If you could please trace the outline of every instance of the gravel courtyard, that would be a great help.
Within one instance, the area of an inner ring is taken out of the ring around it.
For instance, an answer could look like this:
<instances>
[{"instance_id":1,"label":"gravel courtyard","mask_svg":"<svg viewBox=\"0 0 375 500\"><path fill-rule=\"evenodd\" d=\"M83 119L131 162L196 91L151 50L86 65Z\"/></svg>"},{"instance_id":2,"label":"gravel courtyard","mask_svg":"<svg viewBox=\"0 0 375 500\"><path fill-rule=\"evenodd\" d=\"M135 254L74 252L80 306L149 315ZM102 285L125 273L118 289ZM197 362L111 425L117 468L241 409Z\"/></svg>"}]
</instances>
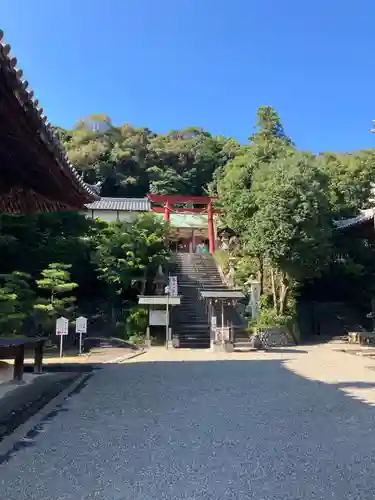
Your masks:
<instances>
[{"instance_id":1,"label":"gravel courtyard","mask_svg":"<svg viewBox=\"0 0 375 500\"><path fill-rule=\"evenodd\" d=\"M60 412L46 424L33 443L23 447L0 465L0 498L10 500L153 500L192 499L196 500L253 499L260 500L373 499L375 488L374 460L375 454L375 413L374 402L375 372L368 360L322 348L294 349L279 353L216 355L206 352L156 350L121 365L111 365L96 373L81 392L67 400Z\"/></svg>"}]
</instances>

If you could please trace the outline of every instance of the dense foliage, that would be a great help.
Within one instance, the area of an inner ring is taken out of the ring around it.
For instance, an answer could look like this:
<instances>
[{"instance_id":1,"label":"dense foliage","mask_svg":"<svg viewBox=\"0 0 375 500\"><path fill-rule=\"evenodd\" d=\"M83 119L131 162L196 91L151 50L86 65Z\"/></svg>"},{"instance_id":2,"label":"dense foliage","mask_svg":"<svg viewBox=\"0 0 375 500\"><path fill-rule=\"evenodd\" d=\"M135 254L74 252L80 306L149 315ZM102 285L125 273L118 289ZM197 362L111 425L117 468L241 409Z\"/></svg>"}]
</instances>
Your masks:
<instances>
[{"instance_id":1,"label":"dense foliage","mask_svg":"<svg viewBox=\"0 0 375 500\"><path fill-rule=\"evenodd\" d=\"M262 286L262 292L270 297L274 311L280 318L287 313L292 294L299 297L305 288L316 289L316 295L323 295L317 287L334 276L340 278L341 298L350 291L353 296L353 276L362 276L361 298L365 290L368 300L374 291L373 267L368 265L375 256L371 243L360 239L354 240L335 231L335 221L345 217L357 215L361 209L369 205L375 180L375 150L360 151L352 154L325 153L318 155L299 151L284 131L279 117L272 108L264 107L258 109L256 131L249 139L249 144L241 147L234 159L215 172L213 186L226 213L222 222L237 232L240 244L233 251L237 276L241 276L243 284L246 278L241 270L245 266L254 275L258 275Z\"/></svg>"},{"instance_id":2,"label":"dense foliage","mask_svg":"<svg viewBox=\"0 0 375 500\"><path fill-rule=\"evenodd\" d=\"M172 131L165 135L157 134L146 128L135 128L127 124L113 126L108 116L95 115L81 121L70 131L57 129L73 163L82 173L86 181L92 184L102 182L102 196L142 197L149 193L171 194L176 193L201 195L212 178L214 171L225 164L234 157L239 145L234 139L217 136L213 136L200 128L194 127Z\"/></svg>"},{"instance_id":3,"label":"dense foliage","mask_svg":"<svg viewBox=\"0 0 375 500\"><path fill-rule=\"evenodd\" d=\"M92 328L106 329L106 333L118 323L124 323L127 309L134 305L144 282L167 257L165 242L165 223L149 215L141 215L132 223L118 223L108 224L101 221L90 221L84 215L76 213L55 214L51 213L21 217L2 214L1 221L0 253L3 273L0 277L0 325L2 334L20 333L24 332L50 334L53 330L56 317L62 315L72 320L81 314L90 316Z\"/></svg>"},{"instance_id":4,"label":"dense foliage","mask_svg":"<svg viewBox=\"0 0 375 500\"><path fill-rule=\"evenodd\" d=\"M152 278L158 266L167 259L167 251L165 243L165 228L163 223L155 219L152 214L142 214L137 217L134 222L130 223L115 222L97 232L93 240L92 262L94 263L98 278L106 284L107 299L111 306L112 316L112 322L116 323L116 313L123 293L130 289L137 281L145 284L148 278Z\"/></svg>"},{"instance_id":5,"label":"dense foliage","mask_svg":"<svg viewBox=\"0 0 375 500\"><path fill-rule=\"evenodd\" d=\"M213 135L196 126L159 135L146 128L135 128L127 124L114 126L106 115L93 115L80 121L72 130L56 129L73 163L90 184L100 184L102 196L144 197L147 193L213 194L218 196L217 205L225 210L220 224L236 232L225 265L234 267L234 281L243 286L250 277L258 277L262 283L263 305L271 307L273 318L291 316L296 296L305 295L365 301L374 294L375 250L372 242L352 238L335 231L335 220L358 214L360 209L370 206L375 175L375 149L348 153L325 152L317 155L299 150L284 130L280 118L272 107L265 106L258 109L255 129L246 145L231 138ZM80 213L30 215L22 217L0 216L0 326L3 333L51 329L50 320L63 311L69 318L84 313L104 329L121 322L135 336L138 323L144 330L144 311L134 309L126 321L123 310L135 307L137 295L142 291L160 263L167 258L164 223L149 215L140 216L132 223L106 223L88 220Z\"/></svg>"}]
</instances>

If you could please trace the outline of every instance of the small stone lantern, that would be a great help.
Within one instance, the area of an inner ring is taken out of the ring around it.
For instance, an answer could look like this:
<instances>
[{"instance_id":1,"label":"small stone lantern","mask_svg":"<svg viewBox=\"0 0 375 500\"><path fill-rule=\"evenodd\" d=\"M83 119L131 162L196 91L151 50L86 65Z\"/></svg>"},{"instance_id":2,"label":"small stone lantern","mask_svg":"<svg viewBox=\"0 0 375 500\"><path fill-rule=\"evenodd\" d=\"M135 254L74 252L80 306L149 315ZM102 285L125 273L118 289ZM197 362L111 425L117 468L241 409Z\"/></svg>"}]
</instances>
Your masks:
<instances>
[{"instance_id":1,"label":"small stone lantern","mask_svg":"<svg viewBox=\"0 0 375 500\"><path fill-rule=\"evenodd\" d=\"M166 276L163 272L161 265L159 265L158 270L153 281L154 286L155 294L159 296L164 295L165 286L167 285L168 280Z\"/></svg>"}]
</instances>

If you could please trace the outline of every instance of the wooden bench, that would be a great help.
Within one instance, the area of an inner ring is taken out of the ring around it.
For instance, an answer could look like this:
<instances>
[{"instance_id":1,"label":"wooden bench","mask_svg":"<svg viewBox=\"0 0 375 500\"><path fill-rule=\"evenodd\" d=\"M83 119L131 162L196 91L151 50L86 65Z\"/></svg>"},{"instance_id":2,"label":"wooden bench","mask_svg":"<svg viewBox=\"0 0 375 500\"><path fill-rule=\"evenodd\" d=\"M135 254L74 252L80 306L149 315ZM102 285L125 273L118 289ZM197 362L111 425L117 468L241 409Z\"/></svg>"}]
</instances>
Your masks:
<instances>
[{"instance_id":1,"label":"wooden bench","mask_svg":"<svg viewBox=\"0 0 375 500\"><path fill-rule=\"evenodd\" d=\"M0 337L0 359L14 359L13 378L13 382L22 382L23 378L24 368L25 348L34 348L34 374L42 374L43 357L44 345L47 339L48 338L37 337L33 338L25 337L14 338Z\"/></svg>"}]
</instances>

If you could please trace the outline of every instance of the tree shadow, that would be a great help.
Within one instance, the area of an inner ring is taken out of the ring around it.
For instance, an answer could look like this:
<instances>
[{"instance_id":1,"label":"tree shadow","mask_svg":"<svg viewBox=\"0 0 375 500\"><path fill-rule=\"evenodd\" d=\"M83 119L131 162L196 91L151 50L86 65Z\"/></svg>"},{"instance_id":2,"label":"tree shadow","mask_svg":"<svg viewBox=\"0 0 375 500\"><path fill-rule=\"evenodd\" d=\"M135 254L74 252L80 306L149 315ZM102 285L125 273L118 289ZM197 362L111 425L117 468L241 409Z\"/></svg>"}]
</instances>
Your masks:
<instances>
[{"instance_id":1,"label":"tree shadow","mask_svg":"<svg viewBox=\"0 0 375 500\"><path fill-rule=\"evenodd\" d=\"M340 498L347 500L372 500L375 486L373 460L375 444L371 437L375 427L375 409L370 405L346 393L348 387L371 388L375 385L360 380L336 384L330 384L305 378L287 368L287 359L174 361L149 362L140 358L137 362L110 366L95 372L80 394L72 397L66 404L67 411L54 416L47 435L35 436L35 447L25 447L2 466L7 481L0 484L0 498L24 500L13 495L11 478L17 476L18 483L29 496L37 495L40 487L52 499L63 486L66 498L92 498L98 490L103 498L116 498L180 500L185 499L204 500L231 499L303 500ZM33 482L19 475L29 460L32 464ZM63 475L55 475L51 482L48 475L50 470L63 470Z\"/></svg>"},{"instance_id":2,"label":"tree shadow","mask_svg":"<svg viewBox=\"0 0 375 500\"><path fill-rule=\"evenodd\" d=\"M261 349L257 352L272 353L277 353L296 354L308 354L308 351L299 349L291 348L280 348L274 347L276 348ZM240 348L236 348L235 347L234 352L239 353L243 352L244 353L254 352L254 348L250 348L242 347Z\"/></svg>"},{"instance_id":3,"label":"tree shadow","mask_svg":"<svg viewBox=\"0 0 375 500\"><path fill-rule=\"evenodd\" d=\"M370 389L375 388L375 383L366 382L358 381L354 381L350 382L341 382L334 385L338 389L354 388L363 389Z\"/></svg>"},{"instance_id":4,"label":"tree shadow","mask_svg":"<svg viewBox=\"0 0 375 500\"><path fill-rule=\"evenodd\" d=\"M138 450L131 456L135 463L141 462L149 474L125 473L122 478L140 483L139 491L145 494L151 487L155 498L184 498L173 495L173 488L165 485L175 483L176 473L184 487L184 493L190 498L267 498L273 499L352 498L371 499L375 485L372 457L375 453L375 445L370 436L375 429L375 409L370 405L346 393L345 388L374 388L375 384L359 381L331 384L304 378L288 369L284 360L243 360L164 362L140 362L122 367L122 371L129 384L125 392L128 404L133 405L126 435L129 448ZM166 471L162 486L156 485L151 479L156 463ZM143 498L140 492L137 497L131 489L126 491L133 498ZM139 443L141 427L145 435Z\"/></svg>"}]
</instances>

